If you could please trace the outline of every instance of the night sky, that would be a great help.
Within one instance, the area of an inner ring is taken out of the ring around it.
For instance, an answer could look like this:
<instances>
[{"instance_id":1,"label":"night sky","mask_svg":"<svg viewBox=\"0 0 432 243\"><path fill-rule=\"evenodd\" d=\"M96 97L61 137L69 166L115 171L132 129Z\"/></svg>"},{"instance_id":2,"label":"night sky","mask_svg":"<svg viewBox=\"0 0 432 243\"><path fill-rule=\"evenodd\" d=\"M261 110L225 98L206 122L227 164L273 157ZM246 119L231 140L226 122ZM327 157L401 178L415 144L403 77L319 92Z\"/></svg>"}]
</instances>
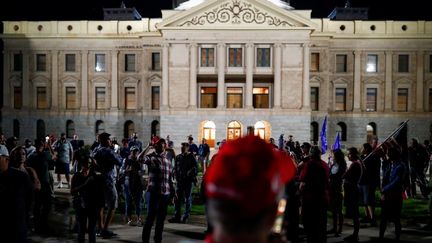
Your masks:
<instances>
[{"instance_id":1,"label":"night sky","mask_svg":"<svg viewBox=\"0 0 432 243\"><path fill-rule=\"evenodd\" d=\"M102 7L119 7L122 0L24 0L18 0L6 1L1 2L0 9L0 20L27 20L31 21L56 20L101 20L103 17ZM432 13L428 12L429 8L426 7L428 0L413 0L407 1L403 4L400 4L401 0L351 0L352 7L369 7L369 19L378 20L432 20ZM344 7L346 0L291 0L291 6L297 9L312 9L312 18L325 18L335 6ZM136 7L143 17L161 17L160 9L170 9L172 6L171 0L124 0L127 7Z\"/></svg>"}]
</instances>

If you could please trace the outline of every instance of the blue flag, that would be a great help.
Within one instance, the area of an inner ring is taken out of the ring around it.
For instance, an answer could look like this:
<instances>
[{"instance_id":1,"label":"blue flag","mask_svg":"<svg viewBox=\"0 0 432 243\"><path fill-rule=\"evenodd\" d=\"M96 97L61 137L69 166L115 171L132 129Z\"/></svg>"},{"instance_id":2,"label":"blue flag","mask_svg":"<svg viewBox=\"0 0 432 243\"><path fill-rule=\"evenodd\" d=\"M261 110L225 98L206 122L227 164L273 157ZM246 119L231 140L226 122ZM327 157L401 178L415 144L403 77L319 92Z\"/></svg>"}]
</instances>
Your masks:
<instances>
[{"instance_id":1,"label":"blue flag","mask_svg":"<svg viewBox=\"0 0 432 243\"><path fill-rule=\"evenodd\" d=\"M320 135L321 145L322 154L325 154L327 150L327 144L326 131L327 121L327 117L326 115L323 123L322 128Z\"/></svg>"},{"instance_id":2,"label":"blue flag","mask_svg":"<svg viewBox=\"0 0 432 243\"><path fill-rule=\"evenodd\" d=\"M340 139L340 135L338 131L337 136L335 142L332 147L333 150L339 149L341 148Z\"/></svg>"}]
</instances>

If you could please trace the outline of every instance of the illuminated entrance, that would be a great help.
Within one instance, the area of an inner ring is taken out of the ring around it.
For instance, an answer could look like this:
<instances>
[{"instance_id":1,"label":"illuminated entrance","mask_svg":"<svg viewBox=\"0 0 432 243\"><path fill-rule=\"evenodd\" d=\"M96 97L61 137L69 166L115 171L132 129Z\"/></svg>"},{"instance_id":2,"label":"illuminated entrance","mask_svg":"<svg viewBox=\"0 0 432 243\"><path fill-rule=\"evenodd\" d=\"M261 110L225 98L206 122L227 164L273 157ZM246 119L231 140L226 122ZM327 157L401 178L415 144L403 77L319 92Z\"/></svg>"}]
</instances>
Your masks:
<instances>
[{"instance_id":1,"label":"illuminated entrance","mask_svg":"<svg viewBox=\"0 0 432 243\"><path fill-rule=\"evenodd\" d=\"M270 125L268 122L264 121L259 121L255 123L254 128L254 135L259 137L267 141L270 139L271 135Z\"/></svg>"},{"instance_id":2,"label":"illuminated entrance","mask_svg":"<svg viewBox=\"0 0 432 243\"><path fill-rule=\"evenodd\" d=\"M206 141L210 148L215 146L215 135L216 127L214 122L212 121L204 121L202 127L202 138L206 139ZM201 141L198 142L201 143Z\"/></svg>"},{"instance_id":3,"label":"illuminated entrance","mask_svg":"<svg viewBox=\"0 0 432 243\"><path fill-rule=\"evenodd\" d=\"M233 140L241 137L242 133L242 126L240 122L236 121L233 121L229 123L227 129L227 140Z\"/></svg>"}]
</instances>

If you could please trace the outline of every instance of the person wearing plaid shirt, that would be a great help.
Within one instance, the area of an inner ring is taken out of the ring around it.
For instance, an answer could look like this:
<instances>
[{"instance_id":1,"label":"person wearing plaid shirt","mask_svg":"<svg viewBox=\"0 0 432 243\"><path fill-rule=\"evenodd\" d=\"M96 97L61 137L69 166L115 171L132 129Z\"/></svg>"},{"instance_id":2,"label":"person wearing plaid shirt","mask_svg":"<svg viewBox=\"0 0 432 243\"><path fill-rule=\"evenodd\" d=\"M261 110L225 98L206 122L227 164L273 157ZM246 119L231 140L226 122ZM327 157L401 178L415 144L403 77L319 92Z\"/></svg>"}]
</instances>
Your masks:
<instances>
[{"instance_id":1,"label":"person wearing plaid shirt","mask_svg":"<svg viewBox=\"0 0 432 243\"><path fill-rule=\"evenodd\" d=\"M166 148L166 141L160 138L154 141L154 152L147 154L149 147L146 148L139 156L142 163L147 165L149 169L148 186L145 194L147 206L147 216L143 227L142 238L143 243L149 242L151 230L155 219L156 221L154 241L157 243L162 241L162 236L165 218L166 218L169 201L171 195L175 195L172 175L173 169L171 162L166 157L165 146Z\"/></svg>"}]
</instances>

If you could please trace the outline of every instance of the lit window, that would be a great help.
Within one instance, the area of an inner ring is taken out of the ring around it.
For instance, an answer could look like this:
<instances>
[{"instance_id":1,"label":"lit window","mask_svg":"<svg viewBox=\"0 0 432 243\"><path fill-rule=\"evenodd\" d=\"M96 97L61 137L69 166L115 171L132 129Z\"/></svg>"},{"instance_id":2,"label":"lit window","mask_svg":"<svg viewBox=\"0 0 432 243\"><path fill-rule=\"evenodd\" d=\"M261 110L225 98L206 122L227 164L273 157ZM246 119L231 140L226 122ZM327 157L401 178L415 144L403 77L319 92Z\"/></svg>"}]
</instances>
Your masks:
<instances>
[{"instance_id":1,"label":"lit window","mask_svg":"<svg viewBox=\"0 0 432 243\"><path fill-rule=\"evenodd\" d=\"M152 106L152 110L159 110L160 108L160 86L152 86L152 94L151 98Z\"/></svg>"},{"instance_id":2,"label":"lit window","mask_svg":"<svg viewBox=\"0 0 432 243\"><path fill-rule=\"evenodd\" d=\"M214 67L214 48L201 48L201 59L200 66L203 67Z\"/></svg>"},{"instance_id":3,"label":"lit window","mask_svg":"<svg viewBox=\"0 0 432 243\"><path fill-rule=\"evenodd\" d=\"M345 111L346 109L346 89L344 88L336 88L336 90L335 95L336 93L335 102L335 110L338 111Z\"/></svg>"},{"instance_id":4,"label":"lit window","mask_svg":"<svg viewBox=\"0 0 432 243\"><path fill-rule=\"evenodd\" d=\"M311 110L315 111L319 110L319 88L317 87L311 87L311 93L310 100Z\"/></svg>"},{"instance_id":5,"label":"lit window","mask_svg":"<svg viewBox=\"0 0 432 243\"><path fill-rule=\"evenodd\" d=\"M398 89L397 102L397 111L405 112L408 111L408 89L406 88L400 88Z\"/></svg>"},{"instance_id":6,"label":"lit window","mask_svg":"<svg viewBox=\"0 0 432 243\"><path fill-rule=\"evenodd\" d=\"M75 87L66 87L66 109L75 109L77 108L77 104L76 89Z\"/></svg>"},{"instance_id":7,"label":"lit window","mask_svg":"<svg viewBox=\"0 0 432 243\"><path fill-rule=\"evenodd\" d=\"M105 87L96 87L96 109L104 109L106 108L105 101L105 97L106 93L105 91Z\"/></svg>"},{"instance_id":8,"label":"lit window","mask_svg":"<svg viewBox=\"0 0 432 243\"><path fill-rule=\"evenodd\" d=\"M227 133L227 140L233 140L241 137L241 124L237 121L233 121L228 124Z\"/></svg>"},{"instance_id":9,"label":"lit window","mask_svg":"<svg viewBox=\"0 0 432 243\"><path fill-rule=\"evenodd\" d=\"M368 56L367 54L367 63L366 72L377 72L378 58L378 56L377 55L373 55L369 54Z\"/></svg>"},{"instance_id":10,"label":"lit window","mask_svg":"<svg viewBox=\"0 0 432 243\"><path fill-rule=\"evenodd\" d=\"M44 54L37 54L36 57L36 71L42 72L46 71L46 55Z\"/></svg>"},{"instance_id":11,"label":"lit window","mask_svg":"<svg viewBox=\"0 0 432 243\"><path fill-rule=\"evenodd\" d=\"M270 54L270 48L257 48L257 55L256 66L259 67L270 67L270 59L271 61Z\"/></svg>"},{"instance_id":12,"label":"lit window","mask_svg":"<svg viewBox=\"0 0 432 243\"><path fill-rule=\"evenodd\" d=\"M132 110L136 109L136 96L135 87L126 87L125 90L125 108L128 110Z\"/></svg>"},{"instance_id":13,"label":"lit window","mask_svg":"<svg viewBox=\"0 0 432 243\"><path fill-rule=\"evenodd\" d=\"M239 87L228 87L227 90L227 108L242 108L243 106L243 88Z\"/></svg>"},{"instance_id":14,"label":"lit window","mask_svg":"<svg viewBox=\"0 0 432 243\"><path fill-rule=\"evenodd\" d=\"M320 54L318 53L311 53L310 67L310 71L314 71L317 72L319 71L320 61L319 63Z\"/></svg>"},{"instance_id":15,"label":"lit window","mask_svg":"<svg viewBox=\"0 0 432 243\"><path fill-rule=\"evenodd\" d=\"M253 90L253 107L256 108L270 108L269 88L270 87L254 87Z\"/></svg>"},{"instance_id":16,"label":"lit window","mask_svg":"<svg viewBox=\"0 0 432 243\"><path fill-rule=\"evenodd\" d=\"M95 71L98 72L104 72L106 71L105 54L96 54L95 57Z\"/></svg>"},{"instance_id":17,"label":"lit window","mask_svg":"<svg viewBox=\"0 0 432 243\"><path fill-rule=\"evenodd\" d=\"M367 88L366 106L366 111L376 111L377 107L377 88Z\"/></svg>"},{"instance_id":18,"label":"lit window","mask_svg":"<svg viewBox=\"0 0 432 243\"><path fill-rule=\"evenodd\" d=\"M37 94L37 109L46 109L47 107L47 91L46 87L38 87L36 88Z\"/></svg>"},{"instance_id":19,"label":"lit window","mask_svg":"<svg viewBox=\"0 0 432 243\"><path fill-rule=\"evenodd\" d=\"M201 87L200 98L200 108L216 108L217 104L217 87Z\"/></svg>"},{"instance_id":20,"label":"lit window","mask_svg":"<svg viewBox=\"0 0 432 243\"><path fill-rule=\"evenodd\" d=\"M128 72L134 72L135 70L135 54L126 54L125 57L125 71Z\"/></svg>"},{"instance_id":21,"label":"lit window","mask_svg":"<svg viewBox=\"0 0 432 243\"><path fill-rule=\"evenodd\" d=\"M229 67L242 67L242 48L229 48Z\"/></svg>"},{"instance_id":22,"label":"lit window","mask_svg":"<svg viewBox=\"0 0 432 243\"><path fill-rule=\"evenodd\" d=\"M21 109L22 107L22 91L21 87L14 87L14 109Z\"/></svg>"}]
</instances>

